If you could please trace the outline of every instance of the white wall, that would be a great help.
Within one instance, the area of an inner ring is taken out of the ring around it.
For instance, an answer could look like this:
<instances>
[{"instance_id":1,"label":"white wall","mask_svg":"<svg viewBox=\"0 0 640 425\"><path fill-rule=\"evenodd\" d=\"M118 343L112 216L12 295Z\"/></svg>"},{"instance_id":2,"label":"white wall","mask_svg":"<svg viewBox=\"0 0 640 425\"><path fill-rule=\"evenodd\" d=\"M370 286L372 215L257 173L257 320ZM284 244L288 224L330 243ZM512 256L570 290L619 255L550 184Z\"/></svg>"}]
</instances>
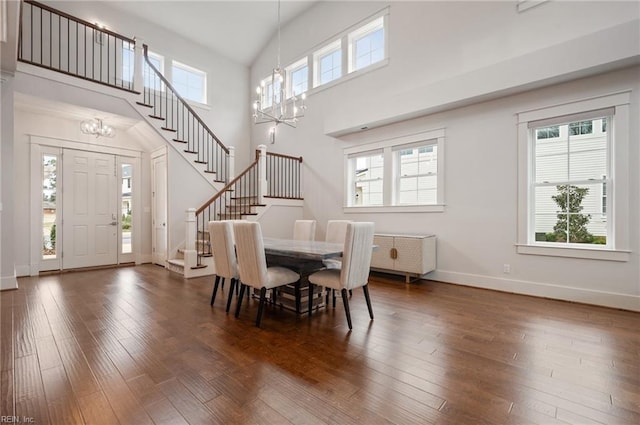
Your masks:
<instances>
[{"instance_id":1,"label":"white wall","mask_svg":"<svg viewBox=\"0 0 640 425\"><path fill-rule=\"evenodd\" d=\"M168 185L168 189L167 200L168 204L167 213L168 226L169 230L168 237L168 252L169 258L174 258L177 249L183 247L186 237L185 228L186 210L189 208L197 208L213 196L212 187L196 170L193 166L186 161L180 154L173 149L168 149L168 171L167 175Z\"/></svg>"},{"instance_id":2,"label":"white wall","mask_svg":"<svg viewBox=\"0 0 640 425\"><path fill-rule=\"evenodd\" d=\"M150 50L163 56L165 60L165 69L170 67L172 59L207 72L208 104L203 107L197 104L191 104L207 125L225 145L236 147L237 158L240 164L248 164L250 155L248 149L250 108L245 102L248 96L248 70L246 66L234 62L206 48L206 40L200 46L186 40L177 34L158 28L151 22L133 18L110 6L108 1L44 1L45 4L91 22L99 22L112 31L131 38L135 37L148 45ZM153 3L149 2L149 7L153 7Z\"/></svg>"},{"instance_id":3,"label":"white wall","mask_svg":"<svg viewBox=\"0 0 640 425\"><path fill-rule=\"evenodd\" d=\"M0 106L0 118L1 122L0 133L0 164L2 172L0 180L0 290L17 288L17 283L15 269L15 258L13 246L15 232L14 227L14 201L13 172L14 166L13 162L14 118L13 106L14 102L13 84L14 80L12 76L2 74L2 82L0 88L1 99Z\"/></svg>"},{"instance_id":4,"label":"white wall","mask_svg":"<svg viewBox=\"0 0 640 425\"><path fill-rule=\"evenodd\" d=\"M390 64L371 72L309 95L307 112L297 129L280 128L277 141L269 150L304 157L305 218L318 220L318 234L323 234L327 219L374 220L379 232L434 233L438 238L437 271L430 275L433 279L475 286L640 310L640 223L636 213L628 227L633 238L631 259L627 262L597 261L517 254L517 138L515 113L632 88L631 117L638 117L639 68L620 67L639 62L640 42L636 35L640 5L636 2L548 2L518 15L514 2L392 2L390 8ZM410 213L348 214L343 211L343 149L355 145L440 128L446 128L445 209L444 213ZM321 2L283 30L283 60L286 65L329 38L388 4L368 2ZM640 209L640 151L635 143L628 161L633 174L630 184L630 212ZM254 84L267 73L275 58L274 43L255 62L251 73ZM252 144L265 143L266 128L253 127ZM634 120L629 140L639 140L638 121ZM381 127L362 132L353 133L362 124ZM503 264L511 264L511 274L503 274Z\"/></svg>"}]
</instances>

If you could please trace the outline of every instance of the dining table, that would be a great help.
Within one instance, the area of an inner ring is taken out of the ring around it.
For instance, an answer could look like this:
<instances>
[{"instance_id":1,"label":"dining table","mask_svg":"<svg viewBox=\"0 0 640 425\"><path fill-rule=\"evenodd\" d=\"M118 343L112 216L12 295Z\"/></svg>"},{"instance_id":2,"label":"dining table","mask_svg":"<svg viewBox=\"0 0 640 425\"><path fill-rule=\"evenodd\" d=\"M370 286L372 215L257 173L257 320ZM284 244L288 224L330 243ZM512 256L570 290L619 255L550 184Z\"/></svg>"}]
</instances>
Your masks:
<instances>
[{"instance_id":1,"label":"dining table","mask_svg":"<svg viewBox=\"0 0 640 425\"><path fill-rule=\"evenodd\" d=\"M280 305L285 308L292 309L298 314L309 313L311 302L307 302L312 300L315 308L321 307L324 297L311 293L311 286L308 280L310 274L324 268L323 260L342 256L343 244L318 241L299 240L264 237L263 241L266 258L268 266L278 266L285 267L300 273L300 281L294 285L279 288L278 292L281 299ZM292 305L286 302L292 298ZM309 300L308 296L316 299Z\"/></svg>"}]
</instances>

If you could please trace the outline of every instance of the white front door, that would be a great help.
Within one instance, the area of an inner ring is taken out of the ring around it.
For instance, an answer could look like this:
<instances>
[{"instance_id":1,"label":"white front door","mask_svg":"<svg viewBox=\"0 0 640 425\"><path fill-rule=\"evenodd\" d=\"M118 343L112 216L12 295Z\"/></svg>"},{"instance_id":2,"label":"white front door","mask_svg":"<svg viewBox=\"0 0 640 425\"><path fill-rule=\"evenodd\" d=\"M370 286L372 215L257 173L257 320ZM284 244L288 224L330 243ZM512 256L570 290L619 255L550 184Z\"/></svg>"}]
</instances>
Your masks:
<instances>
[{"instance_id":1,"label":"white front door","mask_svg":"<svg viewBox=\"0 0 640 425\"><path fill-rule=\"evenodd\" d=\"M114 155L65 149L63 153L63 184L64 188L63 199L63 269L117 264L118 254L118 198L115 159Z\"/></svg>"},{"instance_id":2,"label":"white front door","mask_svg":"<svg viewBox=\"0 0 640 425\"><path fill-rule=\"evenodd\" d=\"M167 258L167 162L166 155L162 155L157 157L153 158L153 171L152 169L153 185L153 224L152 247L153 254L152 259L153 263L165 266Z\"/></svg>"}]
</instances>

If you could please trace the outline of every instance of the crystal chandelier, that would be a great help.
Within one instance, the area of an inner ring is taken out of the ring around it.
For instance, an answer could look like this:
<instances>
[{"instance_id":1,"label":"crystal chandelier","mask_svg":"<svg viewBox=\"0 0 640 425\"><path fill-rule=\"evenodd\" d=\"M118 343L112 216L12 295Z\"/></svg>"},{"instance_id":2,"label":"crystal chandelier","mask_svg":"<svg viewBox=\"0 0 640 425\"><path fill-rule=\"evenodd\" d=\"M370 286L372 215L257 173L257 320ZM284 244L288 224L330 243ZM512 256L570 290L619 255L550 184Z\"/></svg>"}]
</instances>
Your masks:
<instances>
[{"instance_id":1,"label":"crystal chandelier","mask_svg":"<svg viewBox=\"0 0 640 425\"><path fill-rule=\"evenodd\" d=\"M101 119L96 118L91 120L82 121L80 127L82 133L96 136L96 138L101 136L110 138L115 136L115 129L108 125L103 123Z\"/></svg>"},{"instance_id":2,"label":"crystal chandelier","mask_svg":"<svg viewBox=\"0 0 640 425\"><path fill-rule=\"evenodd\" d=\"M282 123L294 128L297 126L298 118L303 117L306 109L305 102L306 95L303 92L299 97L292 93L290 101L287 100L286 92L287 88L287 71L281 68L280 59L280 0L278 0L278 39L277 66L273 70L270 78L263 80L256 90L256 99L253 105L254 113L253 115L255 124L272 123L273 125L270 130L270 135L271 143L275 142L276 129L278 125Z\"/></svg>"}]
</instances>

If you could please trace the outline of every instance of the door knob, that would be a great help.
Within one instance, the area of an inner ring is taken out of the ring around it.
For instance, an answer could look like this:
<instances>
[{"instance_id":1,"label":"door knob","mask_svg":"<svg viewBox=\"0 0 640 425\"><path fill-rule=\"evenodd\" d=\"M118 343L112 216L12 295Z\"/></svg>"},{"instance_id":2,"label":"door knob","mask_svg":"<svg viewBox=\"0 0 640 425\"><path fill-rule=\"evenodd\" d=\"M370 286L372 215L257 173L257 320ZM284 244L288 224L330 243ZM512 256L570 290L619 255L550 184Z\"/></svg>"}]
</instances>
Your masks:
<instances>
[{"instance_id":1,"label":"door knob","mask_svg":"<svg viewBox=\"0 0 640 425\"><path fill-rule=\"evenodd\" d=\"M113 221L109 224L112 226L117 226L118 222L117 221Z\"/></svg>"}]
</instances>

